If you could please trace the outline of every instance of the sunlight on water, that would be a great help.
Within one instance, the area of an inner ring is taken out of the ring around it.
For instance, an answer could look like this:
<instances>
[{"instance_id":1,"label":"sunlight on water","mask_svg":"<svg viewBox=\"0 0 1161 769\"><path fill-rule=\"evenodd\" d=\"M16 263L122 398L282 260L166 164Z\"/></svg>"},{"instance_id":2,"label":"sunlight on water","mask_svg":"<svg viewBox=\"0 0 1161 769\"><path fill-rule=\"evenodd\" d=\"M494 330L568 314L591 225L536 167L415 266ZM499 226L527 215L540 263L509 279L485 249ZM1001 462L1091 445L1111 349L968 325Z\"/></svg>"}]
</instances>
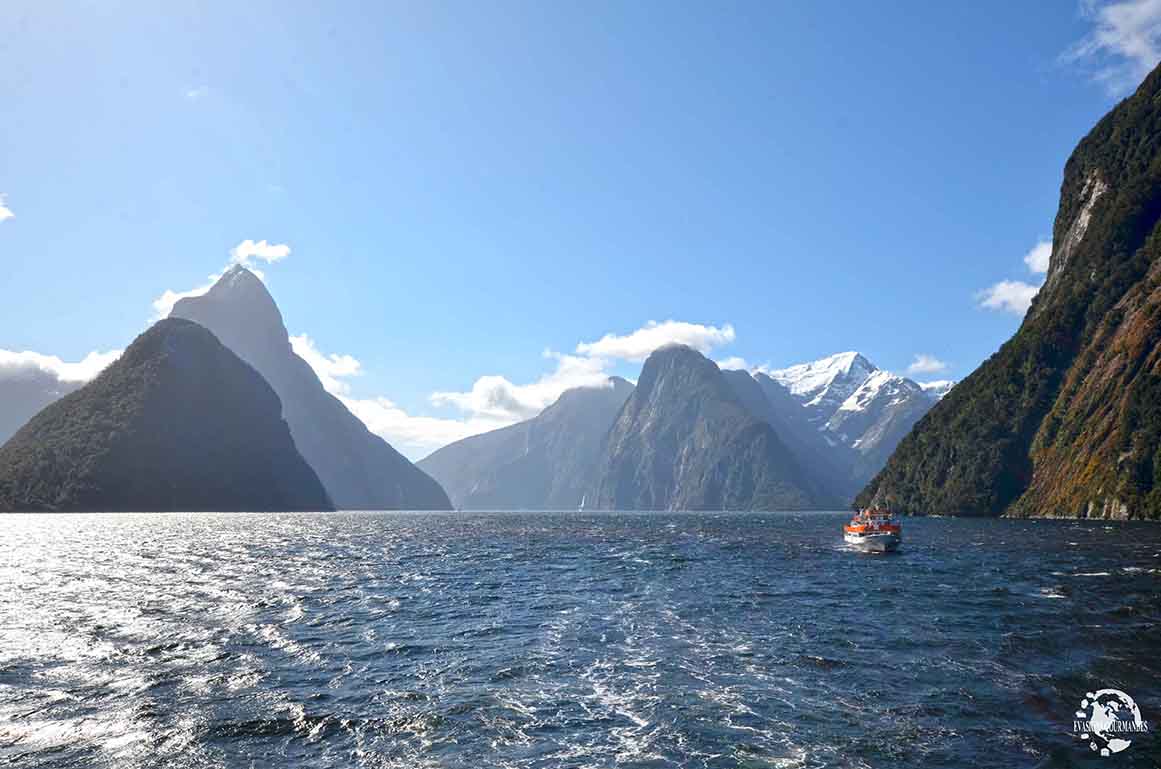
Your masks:
<instances>
[{"instance_id":1,"label":"sunlight on water","mask_svg":"<svg viewBox=\"0 0 1161 769\"><path fill-rule=\"evenodd\" d=\"M1117 685L1132 693L1149 718L1161 705L1158 662L1161 536L1152 525L1115 527L1056 522L920 520L906 522L905 550L897 556L864 556L841 547L841 515L200 515L8 516L0 544L0 760L23 766L347 767L565 767L1066 766L1076 748L1067 732L1075 704L1087 688ZM1143 749L1125 760L1146 761Z\"/></svg>"}]
</instances>

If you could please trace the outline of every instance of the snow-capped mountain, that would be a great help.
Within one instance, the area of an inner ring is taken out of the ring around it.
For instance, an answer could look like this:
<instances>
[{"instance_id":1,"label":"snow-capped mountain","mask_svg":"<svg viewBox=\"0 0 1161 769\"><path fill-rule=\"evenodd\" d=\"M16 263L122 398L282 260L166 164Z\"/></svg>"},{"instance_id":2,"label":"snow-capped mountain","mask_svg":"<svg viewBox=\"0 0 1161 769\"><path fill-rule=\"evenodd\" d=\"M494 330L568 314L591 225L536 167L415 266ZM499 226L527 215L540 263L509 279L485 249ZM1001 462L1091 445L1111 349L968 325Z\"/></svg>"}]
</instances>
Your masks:
<instances>
[{"instance_id":1,"label":"snow-capped mountain","mask_svg":"<svg viewBox=\"0 0 1161 769\"><path fill-rule=\"evenodd\" d=\"M954 384L950 381L921 383L879 368L858 352L848 351L813 361L754 375L773 404L778 403L784 425L797 421L810 427L827 448L831 463L841 468L847 479L857 484L866 482L881 468L898 443L912 427Z\"/></svg>"},{"instance_id":2,"label":"snow-capped mountain","mask_svg":"<svg viewBox=\"0 0 1161 769\"><path fill-rule=\"evenodd\" d=\"M770 372L769 376L784 386L810 411L813 419L828 415L838 408L873 374L879 370L859 352L850 351L833 355L816 361L800 364Z\"/></svg>"}]
</instances>

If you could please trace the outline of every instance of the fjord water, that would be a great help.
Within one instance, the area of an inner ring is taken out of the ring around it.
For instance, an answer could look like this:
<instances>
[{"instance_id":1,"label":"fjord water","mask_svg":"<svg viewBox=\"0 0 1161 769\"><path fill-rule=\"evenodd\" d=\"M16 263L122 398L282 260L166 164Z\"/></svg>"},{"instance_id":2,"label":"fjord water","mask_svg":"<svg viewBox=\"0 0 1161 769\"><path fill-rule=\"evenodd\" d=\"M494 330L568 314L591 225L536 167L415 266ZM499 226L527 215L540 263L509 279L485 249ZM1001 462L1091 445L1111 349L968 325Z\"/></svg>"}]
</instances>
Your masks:
<instances>
[{"instance_id":1,"label":"fjord water","mask_svg":"<svg viewBox=\"0 0 1161 769\"><path fill-rule=\"evenodd\" d=\"M1113 759L1099 759L1069 735L1073 713L1087 690L1118 687L1133 696L1153 729L1161 720L1161 526L1048 521L907 520L904 552L894 556L861 555L841 545L841 514L342 514L5 516L0 544L0 764L33 767L496 767L1153 766L1161 753L1151 732Z\"/></svg>"}]
</instances>

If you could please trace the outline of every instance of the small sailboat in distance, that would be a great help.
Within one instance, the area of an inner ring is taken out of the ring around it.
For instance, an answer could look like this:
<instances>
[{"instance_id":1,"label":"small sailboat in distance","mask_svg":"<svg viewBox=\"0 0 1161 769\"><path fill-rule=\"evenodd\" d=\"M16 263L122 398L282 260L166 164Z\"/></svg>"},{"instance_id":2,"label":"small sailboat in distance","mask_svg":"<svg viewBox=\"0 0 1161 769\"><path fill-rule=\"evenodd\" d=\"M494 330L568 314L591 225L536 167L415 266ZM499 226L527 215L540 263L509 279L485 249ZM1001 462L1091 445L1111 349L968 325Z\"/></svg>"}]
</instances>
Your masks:
<instances>
[{"instance_id":1,"label":"small sailboat in distance","mask_svg":"<svg viewBox=\"0 0 1161 769\"><path fill-rule=\"evenodd\" d=\"M579 505L576 512L584 512L587 496L587 494L583 494Z\"/></svg>"},{"instance_id":2,"label":"small sailboat in distance","mask_svg":"<svg viewBox=\"0 0 1161 769\"><path fill-rule=\"evenodd\" d=\"M858 511L849 523L844 526L844 538L845 542L867 552L890 552L896 550L901 542L901 525L889 511L871 508Z\"/></svg>"}]
</instances>

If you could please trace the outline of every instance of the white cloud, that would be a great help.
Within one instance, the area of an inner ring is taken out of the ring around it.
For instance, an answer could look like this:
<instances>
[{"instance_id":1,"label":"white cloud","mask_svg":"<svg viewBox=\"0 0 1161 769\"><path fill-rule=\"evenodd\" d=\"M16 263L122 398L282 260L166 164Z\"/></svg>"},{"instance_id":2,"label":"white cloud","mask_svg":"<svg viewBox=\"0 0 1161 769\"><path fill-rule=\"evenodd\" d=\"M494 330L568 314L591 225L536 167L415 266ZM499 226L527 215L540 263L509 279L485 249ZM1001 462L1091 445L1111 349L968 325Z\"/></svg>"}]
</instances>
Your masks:
<instances>
[{"instance_id":1,"label":"white cloud","mask_svg":"<svg viewBox=\"0 0 1161 769\"><path fill-rule=\"evenodd\" d=\"M194 87L189 87L184 91L184 95L187 100L193 102L199 101L208 95L210 88L205 85L201 85Z\"/></svg>"},{"instance_id":2,"label":"white cloud","mask_svg":"<svg viewBox=\"0 0 1161 769\"><path fill-rule=\"evenodd\" d=\"M907 374L934 374L938 372L946 371L947 365L944 361L940 360L933 355L929 355L921 352L915 354L915 360L911 361L911 365L907 367Z\"/></svg>"},{"instance_id":3,"label":"white cloud","mask_svg":"<svg viewBox=\"0 0 1161 769\"><path fill-rule=\"evenodd\" d=\"M1050 259L1052 252L1052 242L1041 240L1024 256L1023 261L1031 272L1042 274L1047 272L1050 264Z\"/></svg>"},{"instance_id":4,"label":"white cloud","mask_svg":"<svg viewBox=\"0 0 1161 769\"><path fill-rule=\"evenodd\" d=\"M411 415L387 397L375 396L364 398L352 397L346 378L362 373L361 363L352 355L323 353L307 334L290 337L294 351L310 365L326 389L341 400L368 428L410 458L417 459L440 447L469 436L500 428L534 416L557 399L564 390L584 386L607 386L606 361L544 351L544 356L556 361L556 368L530 384L518 385L501 376L481 376L468 392L435 392L429 398L434 406L453 406L464 414L454 418Z\"/></svg>"},{"instance_id":5,"label":"white cloud","mask_svg":"<svg viewBox=\"0 0 1161 769\"><path fill-rule=\"evenodd\" d=\"M934 356L920 353L915 355L913 362L909 365L907 370L909 374L923 374L939 372L948 369L948 364Z\"/></svg>"},{"instance_id":6,"label":"white cloud","mask_svg":"<svg viewBox=\"0 0 1161 769\"><path fill-rule=\"evenodd\" d=\"M1022 316L1027 312L1033 299L1041 287L1020 281L1003 280L976 294L980 307L1002 311Z\"/></svg>"},{"instance_id":7,"label":"white cloud","mask_svg":"<svg viewBox=\"0 0 1161 769\"><path fill-rule=\"evenodd\" d=\"M2 222L15 217L15 215L7 205L7 196L4 194L0 194L0 222Z\"/></svg>"},{"instance_id":8,"label":"white cloud","mask_svg":"<svg viewBox=\"0 0 1161 769\"><path fill-rule=\"evenodd\" d=\"M411 415L388 399L383 397L356 399L343 396L337 396L367 427L372 432L383 438L399 451L414 461L441 447L470 436L500 428L512 423L511 421L494 421L482 418L458 419Z\"/></svg>"},{"instance_id":9,"label":"white cloud","mask_svg":"<svg viewBox=\"0 0 1161 769\"><path fill-rule=\"evenodd\" d=\"M271 263L279 261L287 257L292 252L287 244L272 244L265 240L255 241L247 239L239 243L230 251L232 263L249 266L252 260L256 259Z\"/></svg>"},{"instance_id":10,"label":"white cloud","mask_svg":"<svg viewBox=\"0 0 1161 769\"><path fill-rule=\"evenodd\" d=\"M975 294L975 298L980 308L1007 312L1021 316L1025 315L1032 301L1042 286L1042 282L1033 284L1017 280L1002 280ZM1052 247L1052 241L1039 240L1024 256L1023 262L1031 273L1042 275L1049 270Z\"/></svg>"},{"instance_id":11,"label":"white cloud","mask_svg":"<svg viewBox=\"0 0 1161 769\"><path fill-rule=\"evenodd\" d=\"M348 377L361 374L361 363L351 355L343 354L325 354L319 351L310 337L305 334L290 337L293 351L311 366L327 391L336 396L349 393L349 384L341 379Z\"/></svg>"},{"instance_id":12,"label":"white cloud","mask_svg":"<svg viewBox=\"0 0 1161 769\"><path fill-rule=\"evenodd\" d=\"M1161 0L1123 0L1119 2L1101 2L1097 0L1087 0L1082 5L1082 14L1093 26L1092 32L1062 54L1063 61L1083 64L1090 67L1093 79L1104 84L1111 94L1117 95L1134 88L1161 59Z\"/></svg>"},{"instance_id":13,"label":"white cloud","mask_svg":"<svg viewBox=\"0 0 1161 769\"><path fill-rule=\"evenodd\" d=\"M723 360L715 361L720 369L725 370L747 370L752 368L744 358L736 356L732 356Z\"/></svg>"},{"instance_id":14,"label":"white cloud","mask_svg":"<svg viewBox=\"0 0 1161 769\"><path fill-rule=\"evenodd\" d=\"M934 396L938 399L942 399L955 385L955 380L935 380L919 383L922 389L930 395Z\"/></svg>"},{"instance_id":15,"label":"white cloud","mask_svg":"<svg viewBox=\"0 0 1161 769\"><path fill-rule=\"evenodd\" d=\"M67 362L56 356L46 355L30 351L19 352L0 349L0 377L6 377L23 370L38 370L51 375L61 382L82 383L90 380L121 355L122 350L112 350L104 352L92 351L78 362Z\"/></svg>"},{"instance_id":16,"label":"white cloud","mask_svg":"<svg viewBox=\"0 0 1161 769\"><path fill-rule=\"evenodd\" d=\"M675 343L687 345L706 355L715 348L733 342L736 336L734 328L729 324L719 327L669 320L662 323L650 321L643 327L625 335L607 334L598 341L578 344L576 350L578 354L592 357L618 359L635 362L643 362L651 352L667 344Z\"/></svg>"},{"instance_id":17,"label":"white cloud","mask_svg":"<svg viewBox=\"0 0 1161 769\"><path fill-rule=\"evenodd\" d=\"M479 377L468 392L437 392L432 394L431 401L436 406L450 405L473 417L510 423L533 417L553 402L566 390L578 387L598 387L607 385L609 361L599 358L569 355L546 350L543 355L556 361L556 368L530 384L517 385L502 376L490 375Z\"/></svg>"}]
</instances>

